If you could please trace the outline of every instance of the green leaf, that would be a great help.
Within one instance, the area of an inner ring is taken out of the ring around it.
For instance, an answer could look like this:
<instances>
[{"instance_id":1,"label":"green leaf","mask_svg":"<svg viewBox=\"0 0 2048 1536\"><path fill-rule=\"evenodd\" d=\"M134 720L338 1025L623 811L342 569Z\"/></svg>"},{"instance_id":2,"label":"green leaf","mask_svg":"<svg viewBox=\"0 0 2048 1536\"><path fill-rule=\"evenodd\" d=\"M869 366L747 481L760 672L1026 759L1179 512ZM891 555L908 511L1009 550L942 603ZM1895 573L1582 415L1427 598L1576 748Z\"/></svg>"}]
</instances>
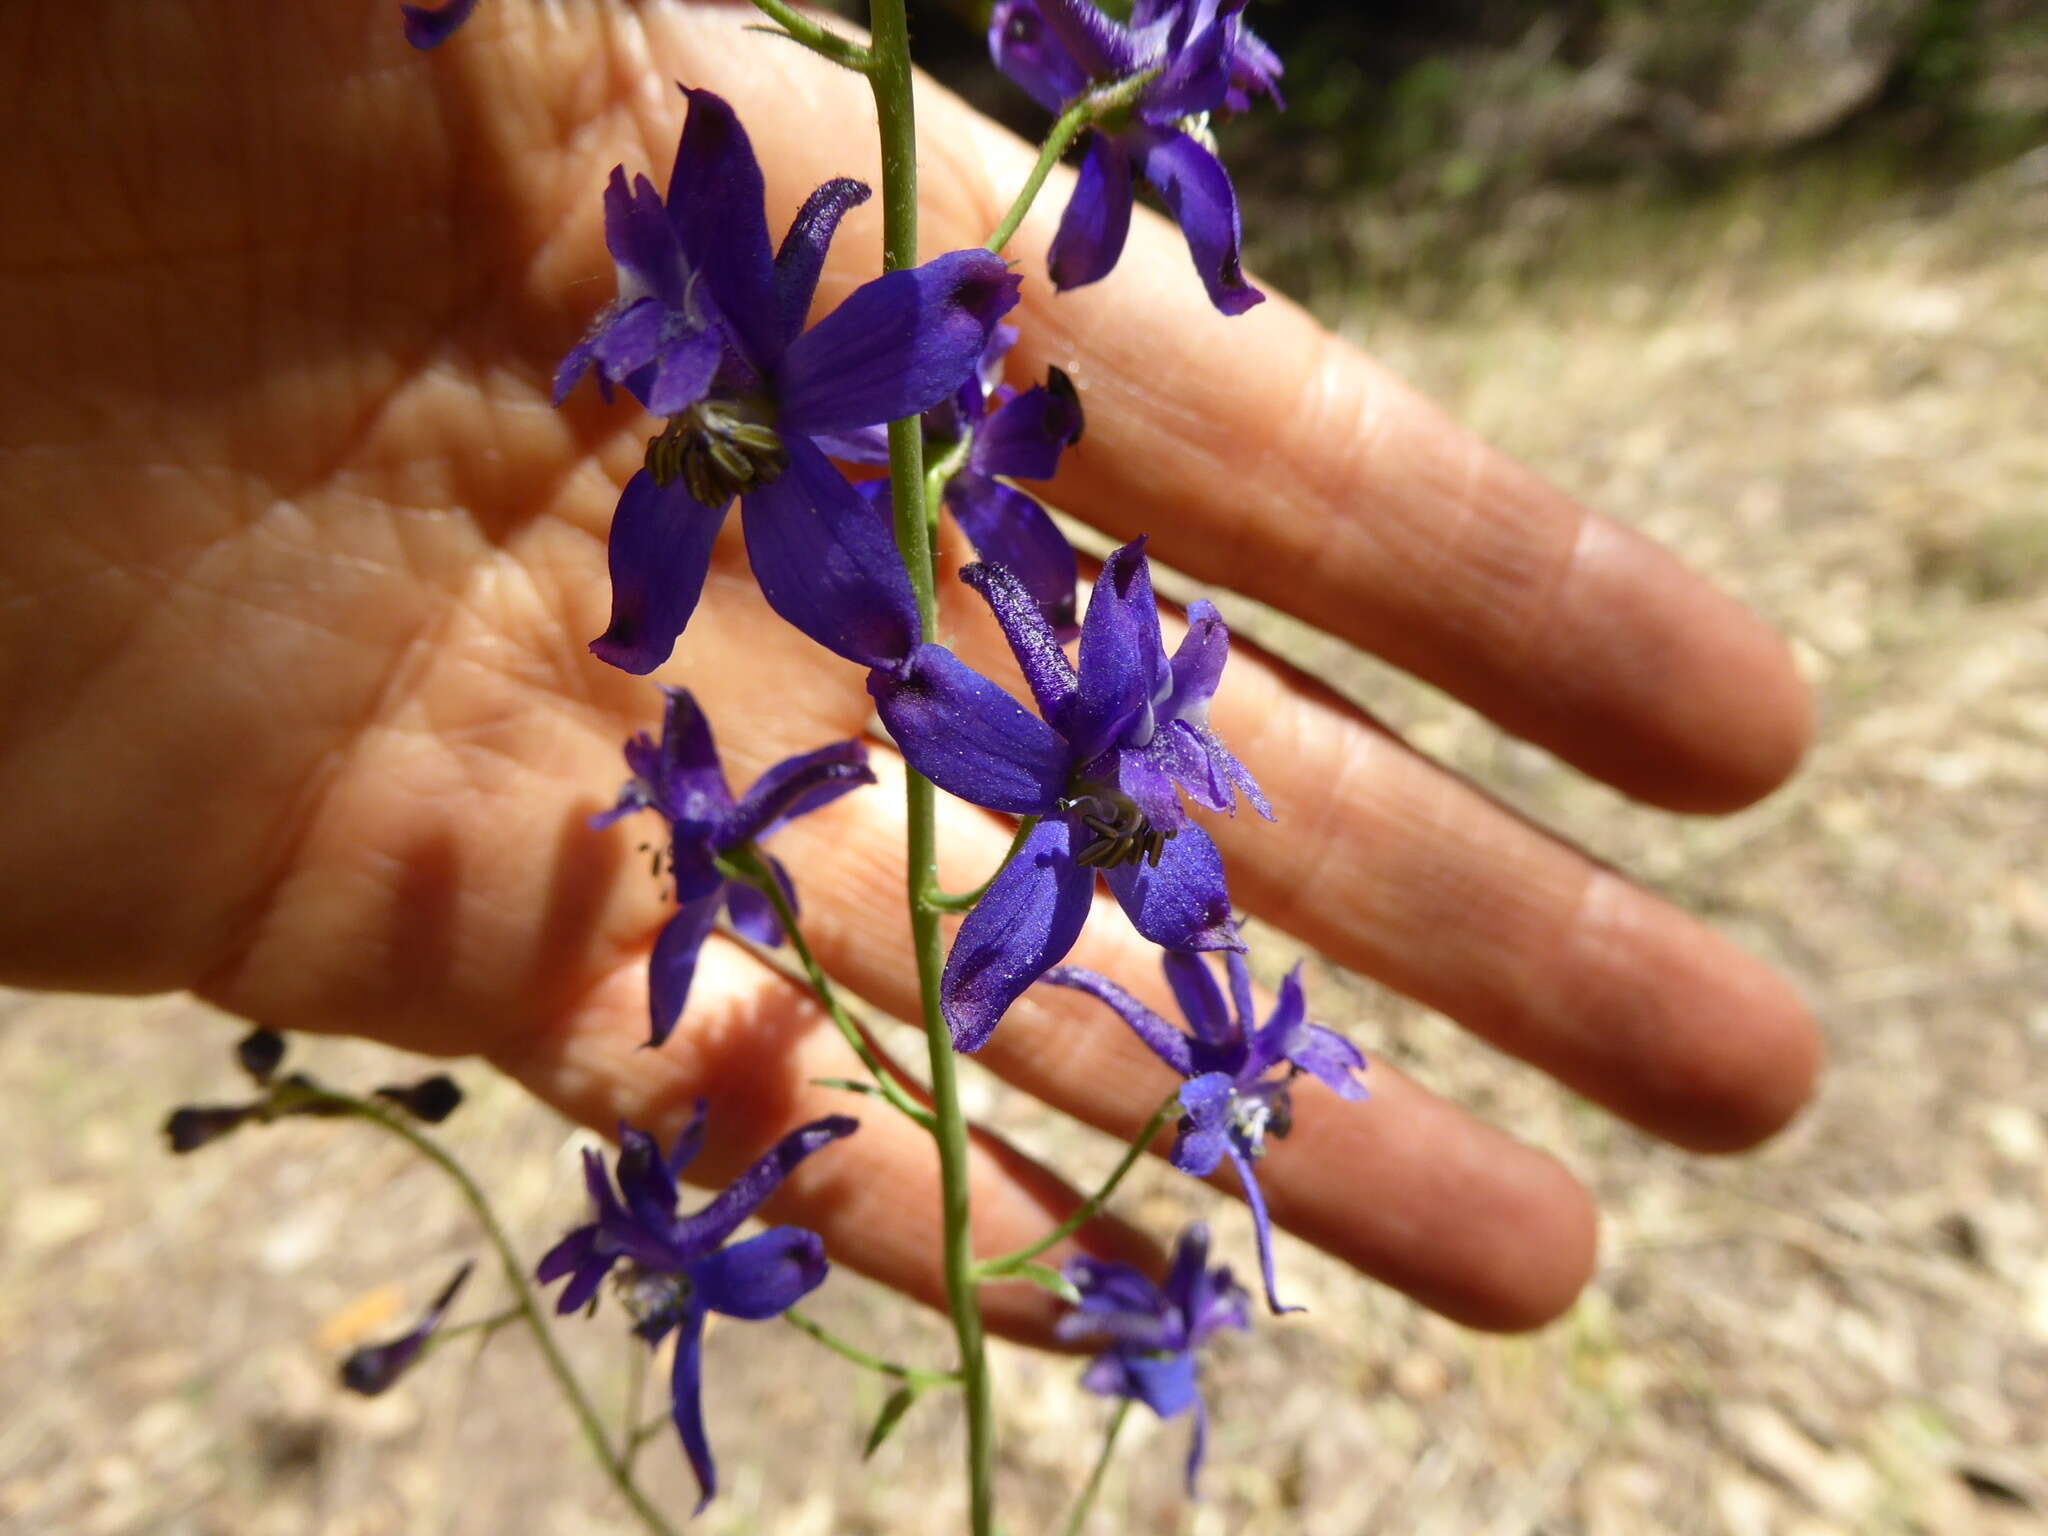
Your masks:
<instances>
[{"instance_id":1,"label":"green leaf","mask_svg":"<svg viewBox=\"0 0 2048 1536\"><path fill-rule=\"evenodd\" d=\"M1044 1264L1028 1263L990 1278L1001 1279L1021 1279L1036 1285L1071 1305L1080 1305L1082 1298L1080 1292L1060 1271Z\"/></svg>"},{"instance_id":2,"label":"green leaf","mask_svg":"<svg viewBox=\"0 0 2048 1536\"><path fill-rule=\"evenodd\" d=\"M919 1397L919 1388L906 1383L892 1392L885 1402L864 1446L863 1460L870 1459L888 1438Z\"/></svg>"},{"instance_id":3,"label":"green leaf","mask_svg":"<svg viewBox=\"0 0 2048 1536\"><path fill-rule=\"evenodd\" d=\"M881 1091L872 1083L844 1078L833 1077L809 1079L810 1085L823 1087L875 1097L883 1097Z\"/></svg>"}]
</instances>

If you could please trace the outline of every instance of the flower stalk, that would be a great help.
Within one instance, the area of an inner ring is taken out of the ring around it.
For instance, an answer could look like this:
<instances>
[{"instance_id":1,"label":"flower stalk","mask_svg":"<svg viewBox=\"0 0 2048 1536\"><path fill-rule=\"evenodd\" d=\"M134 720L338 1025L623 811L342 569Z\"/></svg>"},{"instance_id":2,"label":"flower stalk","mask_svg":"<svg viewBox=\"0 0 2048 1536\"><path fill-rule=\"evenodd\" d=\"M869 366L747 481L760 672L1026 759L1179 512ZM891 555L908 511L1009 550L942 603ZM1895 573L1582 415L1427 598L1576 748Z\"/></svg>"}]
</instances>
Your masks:
<instances>
[{"instance_id":1,"label":"flower stalk","mask_svg":"<svg viewBox=\"0 0 2048 1536\"><path fill-rule=\"evenodd\" d=\"M983 247L998 255L1018 230L1052 171L1079 133L1099 121L1128 109L1145 87L1161 72L1156 68L1086 93L1069 104L1056 120L1043 142L1034 166L1012 204Z\"/></svg>"},{"instance_id":2,"label":"flower stalk","mask_svg":"<svg viewBox=\"0 0 2048 1536\"><path fill-rule=\"evenodd\" d=\"M942 1188L945 1287L958 1345L967 1433L970 1527L975 1536L993 1532L993 1406L972 1246L969 1150L951 1034L940 1007L939 986L946 954L940 913L929 900L936 887L936 792L933 784L915 769L906 772L907 894L928 1053ZM904 0L871 0L869 78L876 105L881 149L885 272L914 266L918 259L918 198L913 80ZM923 637L932 642L938 634L929 511L926 503L921 422L914 416L890 422L888 436L894 527L898 548L913 588Z\"/></svg>"},{"instance_id":3,"label":"flower stalk","mask_svg":"<svg viewBox=\"0 0 2048 1536\"><path fill-rule=\"evenodd\" d=\"M1123 1156L1099 1188L1058 1226L1043 1237L1021 1249L983 1262L977 1267L977 1273L983 1281L1014 1277L1048 1250L1072 1235L1098 1214L1133 1167L1163 1129L1167 1121L1181 1106L1176 1092L1167 1096L1128 1147Z\"/></svg>"}]
</instances>

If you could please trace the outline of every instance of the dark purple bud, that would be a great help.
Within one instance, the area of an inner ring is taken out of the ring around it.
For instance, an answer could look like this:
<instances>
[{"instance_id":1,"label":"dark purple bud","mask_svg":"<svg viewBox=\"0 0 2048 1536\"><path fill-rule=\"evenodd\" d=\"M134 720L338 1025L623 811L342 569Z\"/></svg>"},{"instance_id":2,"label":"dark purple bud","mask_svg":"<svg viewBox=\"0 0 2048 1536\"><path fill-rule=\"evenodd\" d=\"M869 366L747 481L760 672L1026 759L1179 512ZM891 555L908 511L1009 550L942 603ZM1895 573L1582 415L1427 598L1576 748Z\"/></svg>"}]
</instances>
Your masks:
<instances>
[{"instance_id":1,"label":"dark purple bud","mask_svg":"<svg viewBox=\"0 0 2048 1536\"><path fill-rule=\"evenodd\" d=\"M267 1086L280 1064L285 1053L286 1043L282 1035L265 1027L257 1027L236 1045L236 1057L242 1069L260 1086Z\"/></svg>"},{"instance_id":2,"label":"dark purple bud","mask_svg":"<svg viewBox=\"0 0 2048 1536\"><path fill-rule=\"evenodd\" d=\"M462 1102L463 1094L453 1079L445 1074L436 1074L409 1086L398 1085L379 1087L375 1096L398 1106L423 1122L437 1124L447 1119Z\"/></svg>"},{"instance_id":3,"label":"dark purple bud","mask_svg":"<svg viewBox=\"0 0 2048 1536\"><path fill-rule=\"evenodd\" d=\"M236 1129L255 1112L256 1106L212 1106L194 1105L177 1108L165 1122L164 1131L171 1153L187 1154L223 1137Z\"/></svg>"},{"instance_id":4,"label":"dark purple bud","mask_svg":"<svg viewBox=\"0 0 2048 1536\"><path fill-rule=\"evenodd\" d=\"M396 1382L417 1360L474 1267L472 1262L465 1261L416 1327L396 1340L355 1350L339 1368L343 1387L365 1396L377 1396Z\"/></svg>"}]
</instances>

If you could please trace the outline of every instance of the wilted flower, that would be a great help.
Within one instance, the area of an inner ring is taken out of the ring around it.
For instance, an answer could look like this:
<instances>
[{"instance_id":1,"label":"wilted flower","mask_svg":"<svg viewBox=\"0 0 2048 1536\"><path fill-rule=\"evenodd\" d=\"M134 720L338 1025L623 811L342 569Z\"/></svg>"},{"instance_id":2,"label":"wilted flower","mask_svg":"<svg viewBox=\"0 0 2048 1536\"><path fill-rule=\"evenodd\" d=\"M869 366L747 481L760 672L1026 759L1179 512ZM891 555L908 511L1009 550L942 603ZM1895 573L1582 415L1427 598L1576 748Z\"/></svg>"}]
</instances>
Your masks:
<instances>
[{"instance_id":1,"label":"wilted flower","mask_svg":"<svg viewBox=\"0 0 2048 1536\"><path fill-rule=\"evenodd\" d=\"M596 1219L568 1233L541 1261L535 1274L543 1284L567 1278L556 1309L570 1314L592 1300L604 1278L618 1266L615 1284L640 1336L652 1347L673 1330L678 1334L672 1373L672 1416L701 1491L700 1511L716 1491L716 1476L701 1413L701 1345L705 1316L713 1312L750 1321L777 1317L823 1282L828 1269L821 1238L807 1230L780 1225L727 1248L725 1239L765 1201L804 1157L857 1129L857 1121L836 1115L793 1131L701 1210L679 1217L677 1178L701 1146L706 1107L701 1102L665 1159L651 1136L622 1126L615 1192L599 1152L584 1151L584 1176Z\"/></svg>"},{"instance_id":2,"label":"wilted flower","mask_svg":"<svg viewBox=\"0 0 2048 1536\"><path fill-rule=\"evenodd\" d=\"M671 837L665 858L679 907L658 936L650 963L651 1045L660 1046L670 1034L687 1000L699 951L723 904L738 932L762 945L780 945L783 930L770 900L753 886L728 878L719 866L720 857L747 849L794 818L820 808L853 788L875 781L859 741L841 742L780 762L763 774L737 803L730 793L707 719L687 689L663 689L666 700L660 741L638 732L624 747L632 775L614 806L592 820L599 829L641 808L654 810L670 825ZM781 862L763 853L761 860L794 911L797 896Z\"/></svg>"},{"instance_id":3,"label":"wilted flower","mask_svg":"<svg viewBox=\"0 0 2048 1536\"><path fill-rule=\"evenodd\" d=\"M944 400L972 374L994 325L1016 302L1018 282L998 256L975 248L869 281L808 331L804 324L826 252L842 216L870 195L861 183L839 179L815 191L772 256L763 207L763 181L751 144L726 101L707 91L685 89L690 106L665 201L643 176L630 185L616 168L605 194L607 243L617 265L619 297L562 363L554 385L558 403L590 369L605 387L620 383L666 424L622 494L609 535L612 621L591 650L624 671L647 673L667 659L698 602L716 536L733 497L741 498L749 559L766 599L782 617L835 653L869 666L898 661L919 638L916 602L887 523L828 460L843 433L917 414Z\"/></svg>"},{"instance_id":4,"label":"wilted flower","mask_svg":"<svg viewBox=\"0 0 2048 1536\"><path fill-rule=\"evenodd\" d=\"M1205 1449L1208 1410L1199 1393L1195 1353L1207 1338L1225 1327L1245 1329L1249 1326L1247 1298L1226 1267L1207 1269L1208 1231L1196 1223L1183 1232L1163 1286L1127 1265L1082 1256L1070 1261L1063 1272L1081 1293L1080 1304L1056 1325L1059 1337L1073 1341L1105 1339L1109 1347L1091 1363L1081 1381L1090 1392L1144 1403L1163 1420L1193 1409L1194 1425L1186 1468L1186 1487L1192 1496Z\"/></svg>"},{"instance_id":5,"label":"wilted flower","mask_svg":"<svg viewBox=\"0 0 2048 1536\"><path fill-rule=\"evenodd\" d=\"M1086 0L998 0L990 21L989 44L1000 69L1054 114L1089 90L1154 72L1115 119L1094 123L1076 188L1047 257L1050 274L1061 291L1095 282L1113 270L1127 238L1136 178L1142 175L1155 188L1180 227L1213 304L1225 314L1241 314L1265 297L1242 274L1240 221L1234 187L1215 153L1209 123L1213 113L1245 111L1262 94L1278 101L1279 60L1241 19L1246 0L1134 0L1128 27L1110 19Z\"/></svg>"},{"instance_id":6,"label":"wilted flower","mask_svg":"<svg viewBox=\"0 0 2048 1536\"><path fill-rule=\"evenodd\" d=\"M1250 975L1241 953L1224 955L1230 990L1228 1005L1207 962L1195 955L1168 953L1163 968L1191 1030L1180 1031L1107 978L1078 967L1060 966L1047 973L1044 981L1086 992L1108 1005L1159 1058L1186 1080L1179 1091L1184 1114L1169 1158L1178 1169L1205 1178L1228 1156L1237 1171L1254 1223L1266 1296L1273 1312L1287 1311L1276 1296L1270 1222L1254 1170L1268 1136L1286 1137L1292 1122L1290 1083L1305 1071L1346 1101L1365 1098L1366 1090L1351 1074L1366 1069L1366 1060L1356 1047L1333 1031L1308 1022L1299 965L1283 980L1274 1009L1264 1026L1255 1028Z\"/></svg>"},{"instance_id":7,"label":"wilted flower","mask_svg":"<svg viewBox=\"0 0 2048 1536\"><path fill-rule=\"evenodd\" d=\"M350 1390L370 1397L384 1392L416 1362L470 1274L474 1264L465 1261L433 1303L419 1323L405 1335L386 1343L357 1349L344 1361L340 1373L342 1384Z\"/></svg>"},{"instance_id":8,"label":"wilted flower","mask_svg":"<svg viewBox=\"0 0 2048 1536\"><path fill-rule=\"evenodd\" d=\"M464 1096L455 1081L446 1074L436 1074L409 1085L389 1085L377 1088L375 1096L397 1106L423 1122L437 1124L447 1119L461 1104Z\"/></svg>"},{"instance_id":9,"label":"wilted flower","mask_svg":"<svg viewBox=\"0 0 2048 1536\"><path fill-rule=\"evenodd\" d=\"M999 566L972 566L961 575L986 598L1005 632L1043 719L939 645L920 645L899 667L871 672L868 689L907 762L946 791L996 811L1044 817L964 922L947 961L940 994L957 1048L971 1052L983 1043L1014 999L1070 950L1084 924L1098 869L1141 935L1171 950L1241 949L1216 846L1181 808L1180 792L1207 808L1233 812L1240 789L1262 814L1272 814L1255 783L1208 726L1208 708L1227 656L1228 631L1211 603L1191 604L1189 633L1170 660L1164 650L1142 539L1115 551L1103 567L1084 619L1077 672L1027 591Z\"/></svg>"}]
</instances>

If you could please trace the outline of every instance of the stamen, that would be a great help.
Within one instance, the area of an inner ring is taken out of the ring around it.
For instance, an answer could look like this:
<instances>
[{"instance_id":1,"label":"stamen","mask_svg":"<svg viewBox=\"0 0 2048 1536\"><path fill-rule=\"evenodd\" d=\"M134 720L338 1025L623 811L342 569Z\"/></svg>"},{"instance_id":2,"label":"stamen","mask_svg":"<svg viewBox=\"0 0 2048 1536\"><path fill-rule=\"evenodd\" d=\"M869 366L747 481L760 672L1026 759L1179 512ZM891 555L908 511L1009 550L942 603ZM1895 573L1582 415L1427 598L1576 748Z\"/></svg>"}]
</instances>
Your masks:
<instances>
[{"instance_id":1,"label":"stamen","mask_svg":"<svg viewBox=\"0 0 2048 1536\"><path fill-rule=\"evenodd\" d=\"M1105 870L1142 862L1158 867L1165 843L1175 832L1154 827L1138 807L1120 794L1113 799L1105 795L1087 794L1059 802L1060 811L1077 816L1083 828L1096 835L1074 855L1077 865Z\"/></svg>"},{"instance_id":2,"label":"stamen","mask_svg":"<svg viewBox=\"0 0 2048 1536\"><path fill-rule=\"evenodd\" d=\"M680 479L696 502L718 509L746 490L772 482L786 470L789 457L772 425L741 413L759 408L749 401L701 401L670 420L659 435L648 442L645 465L657 484L665 487Z\"/></svg>"}]
</instances>

